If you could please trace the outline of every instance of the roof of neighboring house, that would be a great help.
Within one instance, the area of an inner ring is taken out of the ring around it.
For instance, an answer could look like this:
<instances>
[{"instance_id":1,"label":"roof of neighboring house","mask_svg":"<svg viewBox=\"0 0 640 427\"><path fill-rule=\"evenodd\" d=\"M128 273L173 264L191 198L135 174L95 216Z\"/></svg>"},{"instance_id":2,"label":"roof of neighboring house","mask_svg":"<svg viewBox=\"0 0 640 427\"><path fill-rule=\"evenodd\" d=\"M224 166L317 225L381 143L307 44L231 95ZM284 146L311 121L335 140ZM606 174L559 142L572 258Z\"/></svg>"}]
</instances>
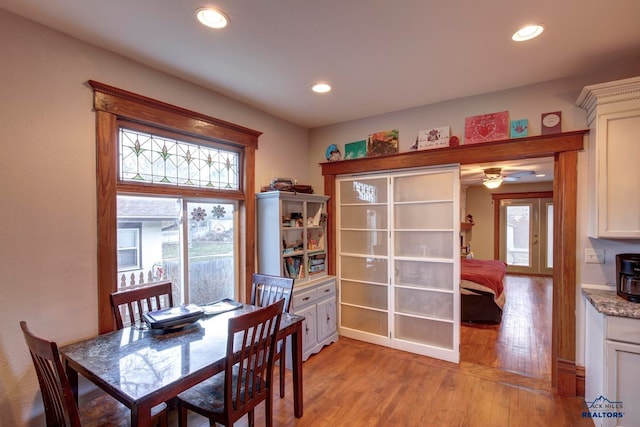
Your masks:
<instances>
[{"instance_id":1,"label":"roof of neighboring house","mask_svg":"<svg viewBox=\"0 0 640 427\"><path fill-rule=\"evenodd\" d=\"M118 219L136 219L140 220L147 219L154 219L158 220L167 219L177 219L180 215L180 203L178 199L157 198L149 197L143 198L124 196L118 196L117 209Z\"/></svg>"}]
</instances>

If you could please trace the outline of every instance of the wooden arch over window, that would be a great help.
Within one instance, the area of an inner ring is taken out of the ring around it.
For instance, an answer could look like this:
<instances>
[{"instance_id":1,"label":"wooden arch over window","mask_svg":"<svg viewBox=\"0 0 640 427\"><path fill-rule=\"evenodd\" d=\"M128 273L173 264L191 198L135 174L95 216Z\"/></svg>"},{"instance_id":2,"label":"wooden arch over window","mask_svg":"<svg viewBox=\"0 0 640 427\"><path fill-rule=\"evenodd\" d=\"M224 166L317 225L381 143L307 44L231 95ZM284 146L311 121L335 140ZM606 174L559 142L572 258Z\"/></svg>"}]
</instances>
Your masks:
<instances>
[{"instance_id":1,"label":"wooden arch over window","mask_svg":"<svg viewBox=\"0 0 640 427\"><path fill-rule=\"evenodd\" d=\"M255 151L258 147L260 132L155 100L94 81L88 81L89 86L94 90L94 107L97 116L96 123L98 231L98 324L100 333L111 331L114 326L109 297L117 287L117 192L149 193L170 195L176 193L174 188L149 184L133 184L118 181L118 121L126 120L220 144L236 147L243 153L240 176L240 189L236 191L196 188L180 188L180 194L195 197L201 196L230 198L238 201L240 210L240 230L239 282L244 284L244 298L250 295L251 277L255 268Z\"/></svg>"},{"instance_id":2,"label":"wooden arch over window","mask_svg":"<svg viewBox=\"0 0 640 427\"><path fill-rule=\"evenodd\" d=\"M559 134L538 136L463 146L403 153L392 155L325 163L321 163L325 194L330 196L327 235L330 257L328 270L330 274L335 274L336 239L335 228L335 183L338 175L452 164L475 164L529 158L554 157L554 176L553 199L554 207L553 300L552 347L552 384L561 395L576 396L577 385L575 360L576 340L576 321L575 317L576 297L576 214L577 192L577 152L583 150L584 136L589 130L581 130Z\"/></svg>"}]
</instances>

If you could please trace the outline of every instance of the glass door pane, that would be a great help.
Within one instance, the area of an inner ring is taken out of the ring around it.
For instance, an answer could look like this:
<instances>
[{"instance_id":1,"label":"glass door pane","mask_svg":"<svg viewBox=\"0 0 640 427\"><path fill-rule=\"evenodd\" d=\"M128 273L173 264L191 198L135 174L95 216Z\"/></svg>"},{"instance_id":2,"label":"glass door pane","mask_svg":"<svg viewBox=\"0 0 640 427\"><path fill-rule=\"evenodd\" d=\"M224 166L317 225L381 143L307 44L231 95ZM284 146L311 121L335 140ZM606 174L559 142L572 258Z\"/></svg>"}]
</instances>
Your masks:
<instances>
[{"instance_id":1,"label":"glass door pane","mask_svg":"<svg viewBox=\"0 0 640 427\"><path fill-rule=\"evenodd\" d=\"M390 319L392 332L392 345L397 348L455 362L459 360L459 291L459 246L457 237L459 233L459 201L458 168L439 169L435 171L424 171L392 177L393 198L392 259L392 292L390 296L393 315Z\"/></svg>"},{"instance_id":2,"label":"glass door pane","mask_svg":"<svg viewBox=\"0 0 640 427\"><path fill-rule=\"evenodd\" d=\"M338 207L338 278L340 286L339 299L339 323L341 335L382 345L388 345L389 341L388 311L389 267L388 205L387 201L388 179L383 177L358 177L339 181L337 199Z\"/></svg>"},{"instance_id":3,"label":"glass door pane","mask_svg":"<svg viewBox=\"0 0 640 427\"><path fill-rule=\"evenodd\" d=\"M506 261L508 265L515 266L524 266L531 267L530 247L531 239L530 240L531 230L530 220L531 216L531 204L515 205L506 205Z\"/></svg>"}]
</instances>

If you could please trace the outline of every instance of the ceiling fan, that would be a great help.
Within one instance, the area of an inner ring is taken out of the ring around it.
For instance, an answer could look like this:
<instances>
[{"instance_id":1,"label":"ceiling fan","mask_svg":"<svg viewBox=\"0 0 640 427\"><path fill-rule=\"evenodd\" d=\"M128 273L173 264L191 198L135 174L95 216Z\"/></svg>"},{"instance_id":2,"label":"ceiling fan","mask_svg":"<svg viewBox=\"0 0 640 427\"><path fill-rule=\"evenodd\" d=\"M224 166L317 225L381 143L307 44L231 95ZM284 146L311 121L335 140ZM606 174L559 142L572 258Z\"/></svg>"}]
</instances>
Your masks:
<instances>
[{"instance_id":1,"label":"ceiling fan","mask_svg":"<svg viewBox=\"0 0 640 427\"><path fill-rule=\"evenodd\" d=\"M503 182L513 182L519 180L521 177L535 174L535 171L530 170L524 171L519 171L511 173L507 175L502 175L502 168L488 168L483 170L484 176L481 182L488 188L493 189L498 188Z\"/></svg>"}]
</instances>

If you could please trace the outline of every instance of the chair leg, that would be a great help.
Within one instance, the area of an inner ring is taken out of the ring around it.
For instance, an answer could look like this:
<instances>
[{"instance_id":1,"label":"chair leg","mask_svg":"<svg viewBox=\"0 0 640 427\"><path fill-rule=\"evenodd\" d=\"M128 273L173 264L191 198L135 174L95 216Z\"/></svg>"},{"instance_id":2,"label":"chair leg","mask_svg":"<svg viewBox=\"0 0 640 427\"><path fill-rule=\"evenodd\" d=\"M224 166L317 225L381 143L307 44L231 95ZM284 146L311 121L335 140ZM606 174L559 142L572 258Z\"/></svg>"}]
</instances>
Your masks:
<instances>
[{"instance_id":1,"label":"chair leg","mask_svg":"<svg viewBox=\"0 0 640 427\"><path fill-rule=\"evenodd\" d=\"M178 405L178 426L181 427L187 427L187 410L183 405L179 404Z\"/></svg>"},{"instance_id":2,"label":"chair leg","mask_svg":"<svg viewBox=\"0 0 640 427\"><path fill-rule=\"evenodd\" d=\"M166 410L159 416L158 421L158 427L168 427L168 419L167 410Z\"/></svg>"},{"instance_id":3,"label":"chair leg","mask_svg":"<svg viewBox=\"0 0 640 427\"><path fill-rule=\"evenodd\" d=\"M282 345L280 349L279 372L279 378L280 398L284 398L285 394L285 376L286 348L286 344L287 338L285 337L282 341Z\"/></svg>"},{"instance_id":4,"label":"chair leg","mask_svg":"<svg viewBox=\"0 0 640 427\"><path fill-rule=\"evenodd\" d=\"M254 427L254 409L251 409L248 413L248 426L250 427Z\"/></svg>"},{"instance_id":5,"label":"chair leg","mask_svg":"<svg viewBox=\"0 0 640 427\"><path fill-rule=\"evenodd\" d=\"M273 410L272 405L273 401L272 396L273 395L269 394L266 399L265 404L265 423L266 427L272 427L273 422L272 420Z\"/></svg>"}]
</instances>

